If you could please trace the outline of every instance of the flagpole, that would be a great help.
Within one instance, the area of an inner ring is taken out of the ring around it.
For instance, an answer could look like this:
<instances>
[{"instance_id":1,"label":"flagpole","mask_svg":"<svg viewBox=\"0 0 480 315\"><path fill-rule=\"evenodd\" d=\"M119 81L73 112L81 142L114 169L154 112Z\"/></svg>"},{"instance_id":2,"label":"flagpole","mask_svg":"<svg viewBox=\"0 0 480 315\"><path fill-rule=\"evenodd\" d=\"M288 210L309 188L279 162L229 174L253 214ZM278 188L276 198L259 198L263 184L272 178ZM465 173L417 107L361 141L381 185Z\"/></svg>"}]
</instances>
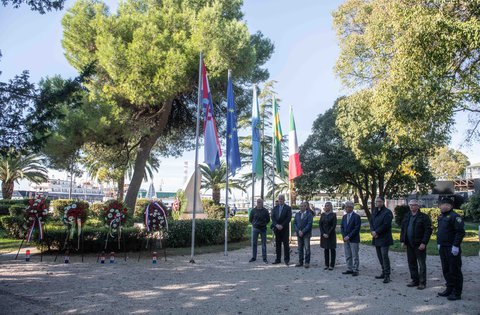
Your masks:
<instances>
[{"instance_id":1,"label":"flagpole","mask_svg":"<svg viewBox=\"0 0 480 315\"><path fill-rule=\"evenodd\" d=\"M228 136L229 138L228 131L228 127L227 129L227 133L226 137L227 141L226 140L227 145L226 152L226 163L227 167L226 168L226 194L225 215L225 232L224 251L224 256L228 256L228 218L229 214L228 210L229 200L229 149L228 144L229 146ZM231 76L231 71L229 68L228 73L228 82L230 82ZM227 120L228 118L228 107L227 109Z\"/></svg>"},{"instance_id":2,"label":"flagpole","mask_svg":"<svg viewBox=\"0 0 480 315\"><path fill-rule=\"evenodd\" d=\"M275 157L276 159L275 152L275 125L275 113L274 108L275 100L275 96L272 96L272 104L273 118L272 131L273 129L272 138L272 199L273 197L272 206L272 210L275 206L275 163L276 165Z\"/></svg>"},{"instance_id":3,"label":"flagpole","mask_svg":"<svg viewBox=\"0 0 480 315\"><path fill-rule=\"evenodd\" d=\"M198 165L198 158L199 140L200 120L200 116L202 101L202 67L203 55L200 51L199 66L199 74L198 97L197 109L196 126L196 139L195 152L194 175L194 192L193 201L192 224L192 228L191 251L191 256L190 263L195 263L194 259L195 237L195 220L197 201L197 189L198 185L197 181Z\"/></svg>"}]
</instances>

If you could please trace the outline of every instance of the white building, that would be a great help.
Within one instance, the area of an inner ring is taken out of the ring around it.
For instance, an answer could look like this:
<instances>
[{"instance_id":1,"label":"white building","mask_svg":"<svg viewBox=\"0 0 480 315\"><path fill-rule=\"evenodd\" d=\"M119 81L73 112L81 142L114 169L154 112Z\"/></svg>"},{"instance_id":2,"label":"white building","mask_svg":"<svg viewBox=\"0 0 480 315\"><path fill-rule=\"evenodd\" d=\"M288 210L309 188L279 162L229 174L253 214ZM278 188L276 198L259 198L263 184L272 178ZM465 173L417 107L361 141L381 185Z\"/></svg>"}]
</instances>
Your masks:
<instances>
[{"instance_id":1,"label":"white building","mask_svg":"<svg viewBox=\"0 0 480 315\"><path fill-rule=\"evenodd\" d=\"M52 199L68 199L69 195L70 185L70 181L66 180L56 179L49 179L49 181L38 184L33 183L29 186L33 192L41 194ZM76 199L85 200L90 202L99 201L103 201L104 193L102 187L96 186L89 182L84 182L80 184L74 182L72 185L72 191L71 198Z\"/></svg>"}]
</instances>

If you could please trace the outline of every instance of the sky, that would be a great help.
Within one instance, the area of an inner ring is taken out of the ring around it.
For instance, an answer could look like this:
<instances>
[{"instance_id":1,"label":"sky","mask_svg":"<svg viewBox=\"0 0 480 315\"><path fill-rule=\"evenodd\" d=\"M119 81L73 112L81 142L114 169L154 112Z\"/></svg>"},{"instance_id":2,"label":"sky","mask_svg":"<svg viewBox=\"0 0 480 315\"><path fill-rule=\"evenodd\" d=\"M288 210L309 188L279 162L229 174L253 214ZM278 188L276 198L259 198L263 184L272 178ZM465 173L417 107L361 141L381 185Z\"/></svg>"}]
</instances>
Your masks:
<instances>
[{"instance_id":1,"label":"sky","mask_svg":"<svg viewBox=\"0 0 480 315\"><path fill-rule=\"evenodd\" d=\"M311 132L312 124L316 117L330 108L337 97L348 94L348 90L343 87L333 70L339 51L331 14L343 1L333 0L326 1L310 0L293 1L289 0L245 0L243 9L245 19L251 33L259 30L275 43L275 52L266 65L270 73L270 79L277 80L276 90L282 100L281 121L284 131L288 129L288 106L293 106L294 110L299 146L303 143ZM29 70L32 82L37 82L43 77L59 74L63 77L72 77L77 75L76 70L65 59L61 45L62 33L61 19L67 9L42 15L31 11L25 6L18 9L0 6L0 47L3 56L0 61L1 81L5 81L25 70ZM188 161L189 172L193 172L194 152L190 151L179 158L163 159L154 180L154 184L157 191L162 184L162 191L175 191L183 186L184 161ZM460 150L468 156L471 163L480 162L480 144L464 145L467 115L461 112L456 117L456 129L452 134L451 147ZM67 178L65 173L51 171L50 175L59 178ZM117 5L117 0L106 1L113 12ZM27 188L29 183L21 182L20 187ZM75 2L67 0L66 7L70 6ZM203 150L200 148L200 162L203 158ZM149 183L144 183L141 187L148 189Z\"/></svg>"}]
</instances>

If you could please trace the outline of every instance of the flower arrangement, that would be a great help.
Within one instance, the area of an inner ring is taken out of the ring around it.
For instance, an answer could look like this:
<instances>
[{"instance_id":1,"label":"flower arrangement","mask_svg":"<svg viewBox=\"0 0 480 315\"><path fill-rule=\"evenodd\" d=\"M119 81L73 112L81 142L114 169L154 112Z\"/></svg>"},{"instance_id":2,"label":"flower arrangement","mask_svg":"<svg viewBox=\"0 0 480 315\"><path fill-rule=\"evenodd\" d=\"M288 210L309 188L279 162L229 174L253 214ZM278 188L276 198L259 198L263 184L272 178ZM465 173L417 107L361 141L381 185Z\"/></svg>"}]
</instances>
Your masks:
<instances>
[{"instance_id":1,"label":"flower arrangement","mask_svg":"<svg viewBox=\"0 0 480 315\"><path fill-rule=\"evenodd\" d=\"M27 236L27 242L30 242L34 231L37 226L39 230L39 239L42 240L43 238L43 220L47 217L48 213L48 207L46 198L42 198L40 195L36 197L28 200L28 203L26 209L26 219L30 225Z\"/></svg>"},{"instance_id":2,"label":"flower arrangement","mask_svg":"<svg viewBox=\"0 0 480 315\"><path fill-rule=\"evenodd\" d=\"M128 210L123 203L115 200L110 202L107 202L104 208L104 218L106 226L109 227L111 232L115 232L119 227L126 222Z\"/></svg>"},{"instance_id":3,"label":"flower arrangement","mask_svg":"<svg viewBox=\"0 0 480 315\"><path fill-rule=\"evenodd\" d=\"M145 210L144 215L144 223L146 228L148 232L153 231L158 231L163 228L167 228L168 230L167 213L160 204L156 202L151 202L153 203L148 204Z\"/></svg>"},{"instance_id":4,"label":"flower arrangement","mask_svg":"<svg viewBox=\"0 0 480 315\"><path fill-rule=\"evenodd\" d=\"M86 203L73 203L64 207L64 214L62 220L62 221L66 227L72 227L76 224L80 223L82 226L85 222L87 217L87 211L88 207Z\"/></svg>"}]
</instances>

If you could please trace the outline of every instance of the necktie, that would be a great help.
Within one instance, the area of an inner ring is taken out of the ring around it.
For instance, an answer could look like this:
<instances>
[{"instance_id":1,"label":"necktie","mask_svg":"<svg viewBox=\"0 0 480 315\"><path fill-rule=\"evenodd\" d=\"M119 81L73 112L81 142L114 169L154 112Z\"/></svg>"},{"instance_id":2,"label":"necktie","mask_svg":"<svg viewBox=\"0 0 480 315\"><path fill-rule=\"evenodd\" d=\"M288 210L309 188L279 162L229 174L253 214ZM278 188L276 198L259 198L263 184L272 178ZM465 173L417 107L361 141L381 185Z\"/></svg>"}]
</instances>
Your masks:
<instances>
[{"instance_id":1,"label":"necktie","mask_svg":"<svg viewBox=\"0 0 480 315\"><path fill-rule=\"evenodd\" d=\"M349 224L350 216L351 218L351 214L350 212L347 216L347 226Z\"/></svg>"},{"instance_id":2,"label":"necktie","mask_svg":"<svg viewBox=\"0 0 480 315\"><path fill-rule=\"evenodd\" d=\"M279 217L280 217L282 213L283 207L281 204L279 207Z\"/></svg>"},{"instance_id":3,"label":"necktie","mask_svg":"<svg viewBox=\"0 0 480 315\"><path fill-rule=\"evenodd\" d=\"M301 216L301 220L303 220L304 214L302 211Z\"/></svg>"}]
</instances>

